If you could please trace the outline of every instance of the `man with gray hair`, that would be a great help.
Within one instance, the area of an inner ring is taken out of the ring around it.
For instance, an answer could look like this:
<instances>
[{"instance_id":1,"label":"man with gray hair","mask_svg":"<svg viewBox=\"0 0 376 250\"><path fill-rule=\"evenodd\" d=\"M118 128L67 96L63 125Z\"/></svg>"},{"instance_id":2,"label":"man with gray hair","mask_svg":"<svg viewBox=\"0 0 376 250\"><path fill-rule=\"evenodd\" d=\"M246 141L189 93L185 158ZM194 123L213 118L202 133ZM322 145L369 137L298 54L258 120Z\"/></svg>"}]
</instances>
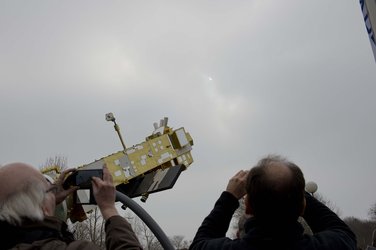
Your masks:
<instances>
[{"instance_id":1,"label":"man with gray hair","mask_svg":"<svg viewBox=\"0 0 376 250\"><path fill-rule=\"evenodd\" d=\"M64 222L54 216L55 207L78 188L73 187L65 191L62 187L62 182L65 176L69 171L63 172L56 184L50 184L38 170L31 166L23 163L11 163L0 168L0 230L2 239L0 243L0 249L52 249L56 250L69 249L73 250L78 249L100 249L90 241L74 240L73 234L68 231L67 226ZM106 245L107 249L142 249L129 223L122 217L118 213L115 207L115 188L113 184L112 176L105 165L103 168L103 179L92 177L93 193L96 201L105 221L106 241Z\"/></svg>"},{"instance_id":2,"label":"man with gray hair","mask_svg":"<svg viewBox=\"0 0 376 250\"><path fill-rule=\"evenodd\" d=\"M304 191L305 183L303 174L298 166L279 156L269 156L261 160L249 171L240 171L230 179L226 189L221 195L210 214L206 217L197 232L189 249L252 249L256 250L267 249L273 249L338 250L347 250L356 249L356 237L347 225L333 212L326 206ZM230 239L225 237L233 214L239 206L238 200L245 195L245 211L250 216L245 223L245 235L237 239ZM304 218L313 231L313 235L303 234L303 228L298 221L299 215Z\"/></svg>"}]
</instances>

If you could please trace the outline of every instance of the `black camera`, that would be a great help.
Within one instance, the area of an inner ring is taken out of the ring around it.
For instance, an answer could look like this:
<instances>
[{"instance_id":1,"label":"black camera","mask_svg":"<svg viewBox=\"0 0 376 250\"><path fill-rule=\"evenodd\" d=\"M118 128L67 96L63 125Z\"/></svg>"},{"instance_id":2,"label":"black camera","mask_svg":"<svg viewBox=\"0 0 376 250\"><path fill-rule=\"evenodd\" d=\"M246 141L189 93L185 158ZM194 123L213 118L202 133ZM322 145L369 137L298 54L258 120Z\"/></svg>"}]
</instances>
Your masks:
<instances>
[{"instance_id":1,"label":"black camera","mask_svg":"<svg viewBox=\"0 0 376 250\"><path fill-rule=\"evenodd\" d=\"M87 189L91 188L91 181L93 176L97 177L101 179L103 178L103 170L101 169L85 169L81 170L79 169L67 177L63 184L63 189L67 189L72 186L79 186L80 189Z\"/></svg>"},{"instance_id":2,"label":"black camera","mask_svg":"<svg viewBox=\"0 0 376 250\"><path fill-rule=\"evenodd\" d=\"M101 179L103 178L103 170L101 169L81 169L83 170L78 169L78 170L74 172L66 178L66 179L63 184L63 188L66 189L73 186L78 186L79 190L74 194L74 199L76 203L81 204L96 204L95 200L93 196L92 187L92 177L97 177Z\"/></svg>"}]
</instances>

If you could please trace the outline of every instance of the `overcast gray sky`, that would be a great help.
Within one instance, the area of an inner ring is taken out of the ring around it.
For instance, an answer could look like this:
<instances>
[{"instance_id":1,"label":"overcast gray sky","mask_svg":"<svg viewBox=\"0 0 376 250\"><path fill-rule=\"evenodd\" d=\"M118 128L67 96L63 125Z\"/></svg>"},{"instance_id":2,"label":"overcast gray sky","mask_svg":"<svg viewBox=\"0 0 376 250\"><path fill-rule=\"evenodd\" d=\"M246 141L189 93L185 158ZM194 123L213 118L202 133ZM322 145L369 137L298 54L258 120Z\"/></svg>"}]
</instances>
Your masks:
<instances>
[{"instance_id":1,"label":"overcast gray sky","mask_svg":"<svg viewBox=\"0 0 376 250\"><path fill-rule=\"evenodd\" d=\"M307 181L316 180L320 192L340 208L342 217L351 216L367 218L368 209L376 200L376 114L376 65L358 1L342 0L317 0L189 1L155 1L151 2L131 1L35 1L1 0L0 6L0 164L19 161L39 166L50 156L61 155L67 157L70 167L78 166L120 150L121 146L112 125L104 120L104 113L114 112L128 146L139 143L154 130L152 124L165 116L169 117L169 125L175 128L183 126L191 133L195 143L192 153L195 162L181 176L173 189L153 195L142 205L155 219L168 235L183 235L190 240L233 174L242 169L248 169L264 156L273 152L287 157L302 168Z\"/></svg>"}]
</instances>

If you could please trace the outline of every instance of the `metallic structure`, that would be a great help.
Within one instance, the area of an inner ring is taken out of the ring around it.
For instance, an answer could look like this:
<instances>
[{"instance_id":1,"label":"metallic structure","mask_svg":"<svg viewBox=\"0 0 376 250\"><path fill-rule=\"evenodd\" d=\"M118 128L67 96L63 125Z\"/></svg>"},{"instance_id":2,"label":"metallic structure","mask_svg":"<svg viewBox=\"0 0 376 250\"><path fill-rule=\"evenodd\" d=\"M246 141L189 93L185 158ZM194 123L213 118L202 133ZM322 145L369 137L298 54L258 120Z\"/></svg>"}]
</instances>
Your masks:
<instances>
[{"instance_id":1,"label":"metallic structure","mask_svg":"<svg viewBox=\"0 0 376 250\"><path fill-rule=\"evenodd\" d=\"M128 147L126 147L120 132L119 126L115 123L115 118L112 113L106 114L106 120L114 123L114 127L120 139L123 150L104 157L87 164L77 167L78 171L86 169L102 169L103 165L106 164L112 175L117 190L131 198L141 196L141 200L145 202L148 197L151 193L162 191L173 187L181 172L194 162L191 153L193 142L192 138L188 132L182 127L177 129L173 129L168 126L168 118L163 118L159 123L154 123L154 131L141 143ZM82 211L82 206L77 210L72 201L67 201L69 209L68 215L73 221L86 219L86 217ZM45 174L55 179L59 174L59 170L55 165L41 170ZM85 193L78 193L79 199L85 199ZM86 208L85 211L92 208Z\"/></svg>"},{"instance_id":2,"label":"metallic structure","mask_svg":"<svg viewBox=\"0 0 376 250\"><path fill-rule=\"evenodd\" d=\"M376 0L360 0L361 9L363 15L366 28L369 38L373 52L375 60L376 62Z\"/></svg>"}]
</instances>

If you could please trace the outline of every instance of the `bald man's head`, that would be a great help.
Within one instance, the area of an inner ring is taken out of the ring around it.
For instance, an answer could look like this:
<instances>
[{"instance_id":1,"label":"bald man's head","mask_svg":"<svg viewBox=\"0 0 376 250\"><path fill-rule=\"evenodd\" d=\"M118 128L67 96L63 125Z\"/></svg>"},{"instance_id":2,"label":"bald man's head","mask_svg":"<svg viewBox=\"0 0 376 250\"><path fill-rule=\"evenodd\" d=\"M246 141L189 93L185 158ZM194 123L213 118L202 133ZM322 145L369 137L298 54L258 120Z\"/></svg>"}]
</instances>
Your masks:
<instances>
[{"instance_id":1,"label":"bald man's head","mask_svg":"<svg viewBox=\"0 0 376 250\"><path fill-rule=\"evenodd\" d=\"M257 165L250 170L247 181L247 192L249 205L254 216L267 223L289 223L297 220L304 208L304 190L305 182L303 174L299 167L279 156L269 156L259 161Z\"/></svg>"},{"instance_id":2,"label":"bald man's head","mask_svg":"<svg viewBox=\"0 0 376 250\"><path fill-rule=\"evenodd\" d=\"M44 217L42 208L45 195L45 191L48 186L48 183L42 174L38 170L27 164L23 163L12 163L0 167L0 220L4 220L13 224L21 224L22 218L26 217L30 219L40 220Z\"/></svg>"},{"instance_id":3,"label":"bald man's head","mask_svg":"<svg viewBox=\"0 0 376 250\"><path fill-rule=\"evenodd\" d=\"M39 181L46 184L46 181L42 174L38 170L31 166L27 164L23 163L12 163L2 166L0 169L0 201L1 201L14 193L18 192L24 188L27 184L34 182Z\"/></svg>"}]
</instances>

